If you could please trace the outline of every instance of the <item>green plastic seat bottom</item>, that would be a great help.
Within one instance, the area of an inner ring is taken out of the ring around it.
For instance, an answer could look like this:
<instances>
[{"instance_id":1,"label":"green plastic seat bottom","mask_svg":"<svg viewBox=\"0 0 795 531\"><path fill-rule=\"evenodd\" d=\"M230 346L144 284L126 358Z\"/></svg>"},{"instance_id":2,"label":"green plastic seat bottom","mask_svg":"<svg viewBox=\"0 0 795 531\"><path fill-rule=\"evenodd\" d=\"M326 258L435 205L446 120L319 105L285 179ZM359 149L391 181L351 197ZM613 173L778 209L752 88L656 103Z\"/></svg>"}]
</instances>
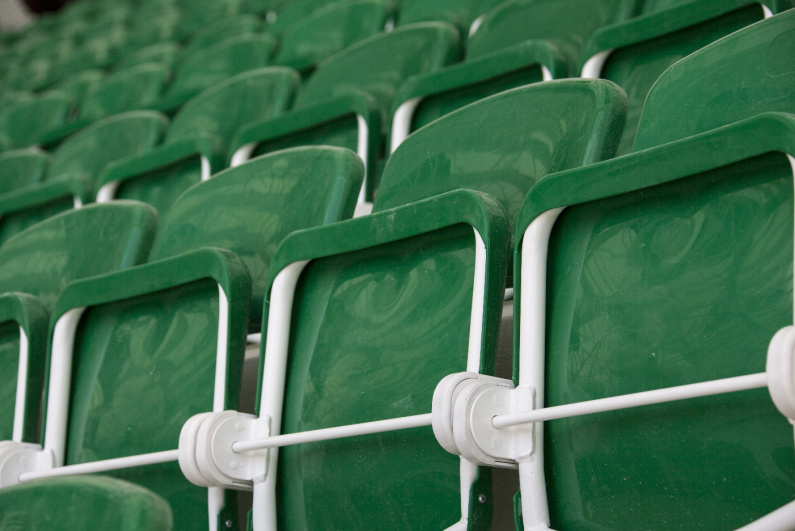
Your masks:
<instances>
[{"instance_id":1,"label":"green plastic seat bottom","mask_svg":"<svg viewBox=\"0 0 795 531\"><path fill-rule=\"evenodd\" d=\"M358 139L358 123L355 115L349 115L332 121L315 125L310 128L264 142L256 148L252 157L262 155L289 148L304 146L318 146L325 145L346 148L357 153Z\"/></svg>"},{"instance_id":2,"label":"green plastic seat bottom","mask_svg":"<svg viewBox=\"0 0 795 531\"><path fill-rule=\"evenodd\" d=\"M632 151L633 146L645 100L652 86L666 69L688 55L729 34L761 20L762 10L759 5L752 5L692 27L617 50L610 55L603 68L600 77L613 81L626 90L628 101L627 122L615 156L624 155Z\"/></svg>"},{"instance_id":3,"label":"green plastic seat bottom","mask_svg":"<svg viewBox=\"0 0 795 531\"><path fill-rule=\"evenodd\" d=\"M793 323L793 173L784 155L769 154L689 178L565 209L555 225L550 244L548 290L547 406L552 406L765 371L767 347L776 330ZM790 502L795 496L795 453L792 427L775 408L766 389L548 422L545 429L545 455L552 528L559 529L736 529Z\"/></svg>"},{"instance_id":4,"label":"green plastic seat bottom","mask_svg":"<svg viewBox=\"0 0 795 531\"><path fill-rule=\"evenodd\" d=\"M212 280L204 280L152 294L90 308L82 316L75 342L73 384L67 440L66 463L71 464L176 449L182 425L193 415L212 410L218 323L218 287ZM164 497L171 504L175 521L181 529L208 529L207 490L193 486L185 479L176 463L116 472L117 477L137 482Z\"/></svg>"},{"instance_id":5,"label":"green plastic seat bottom","mask_svg":"<svg viewBox=\"0 0 795 531\"><path fill-rule=\"evenodd\" d=\"M282 432L287 433L428 413L436 384L448 373L466 370L474 268L473 230L459 224L443 230L363 250L312 261L299 279L293 311ZM428 427L404 431L282 448L279 454L277 498L279 529L443 529L460 520L459 458L442 450Z\"/></svg>"},{"instance_id":6,"label":"green plastic seat bottom","mask_svg":"<svg viewBox=\"0 0 795 531\"><path fill-rule=\"evenodd\" d=\"M485 81L458 89L448 91L425 98L417 107L412 118L411 130L414 131L441 117L469 104L501 92L529 84L543 81L543 75L541 69L537 64L532 66L513 71Z\"/></svg>"},{"instance_id":7,"label":"green plastic seat bottom","mask_svg":"<svg viewBox=\"0 0 795 531\"><path fill-rule=\"evenodd\" d=\"M0 411L0 440L12 440L17 386L17 379L20 351L20 341L19 324L12 322L0 323L0 367L2 367L0 383L0 404L4 404Z\"/></svg>"},{"instance_id":8,"label":"green plastic seat bottom","mask_svg":"<svg viewBox=\"0 0 795 531\"><path fill-rule=\"evenodd\" d=\"M0 245L13 236L34 225L57 214L71 210L74 206L74 199L71 197L61 197L52 201L19 210L14 212L4 213L0 217Z\"/></svg>"},{"instance_id":9,"label":"green plastic seat bottom","mask_svg":"<svg viewBox=\"0 0 795 531\"><path fill-rule=\"evenodd\" d=\"M170 531L173 527L173 519L167 503L160 497L135 485L102 476L71 476L33 481L3 489L0 493L0 529L7 530L46 531L67 531L95 529L126 531Z\"/></svg>"},{"instance_id":10,"label":"green plastic seat bottom","mask_svg":"<svg viewBox=\"0 0 795 531\"><path fill-rule=\"evenodd\" d=\"M166 218L166 214L179 196L190 187L200 182L202 174L201 161L199 156L194 156L166 167L129 180L122 181L116 191L115 198L141 201L150 204L158 211L158 229L160 229Z\"/></svg>"}]
</instances>

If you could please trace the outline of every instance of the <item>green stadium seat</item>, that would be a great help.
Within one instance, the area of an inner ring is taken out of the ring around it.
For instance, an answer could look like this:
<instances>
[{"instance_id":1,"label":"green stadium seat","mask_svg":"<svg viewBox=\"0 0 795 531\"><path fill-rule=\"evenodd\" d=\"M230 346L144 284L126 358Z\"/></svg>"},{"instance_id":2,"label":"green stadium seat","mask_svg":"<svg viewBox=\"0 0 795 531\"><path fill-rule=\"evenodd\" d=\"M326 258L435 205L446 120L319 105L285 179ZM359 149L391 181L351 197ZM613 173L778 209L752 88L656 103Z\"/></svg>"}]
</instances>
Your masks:
<instances>
[{"instance_id":1,"label":"green stadium seat","mask_svg":"<svg viewBox=\"0 0 795 531\"><path fill-rule=\"evenodd\" d=\"M356 219L293 234L284 240L272 261L263 327L264 344L261 353L260 418L268 418L271 436L428 413L436 382L450 371L466 370L492 372L496 337L487 331L498 325L502 304L509 237L507 216L495 200L475 192L460 190ZM488 529L490 518L490 469L480 469L443 452L436 442L429 427L269 449L264 456L271 463L267 475L254 481L253 529Z\"/></svg>"},{"instance_id":2,"label":"green stadium seat","mask_svg":"<svg viewBox=\"0 0 795 531\"><path fill-rule=\"evenodd\" d=\"M0 529L6 530L23 529L30 531L69 531L77 529L98 529L132 531L171 531L173 527L173 517L167 502L152 492L135 485L108 477L78 476L37 481L0 490Z\"/></svg>"},{"instance_id":3,"label":"green stadium seat","mask_svg":"<svg viewBox=\"0 0 795 531\"><path fill-rule=\"evenodd\" d=\"M51 129L48 134L41 135L40 143L48 149L53 149L66 138L103 118L124 112L151 108L162 94L168 75L168 68L159 64L150 63L124 69L108 76L90 93L83 99L77 118L56 129Z\"/></svg>"},{"instance_id":4,"label":"green stadium seat","mask_svg":"<svg viewBox=\"0 0 795 531\"><path fill-rule=\"evenodd\" d=\"M383 31L387 22L393 14L392 5L383 0L369 0L349 1L330 3L327 7L323 8L293 24L285 31L281 39L279 52L275 60L276 64L292 67L301 72L303 77L307 77L324 60L353 44Z\"/></svg>"},{"instance_id":5,"label":"green stadium seat","mask_svg":"<svg viewBox=\"0 0 795 531\"><path fill-rule=\"evenodd\" d=\"M4 194L0 198L0 242L6 241L10 236L48 217L91 201L94 196L98 180L103 169L111 162L152 149L160 140L166 125L166 118L158 113L150 111L135 111L107 118L88 127L64 141L53 153L43 182Z\"/></svg>"},{"instance_id":6,"label":"green stadium seat","mask_svg":"<svg viewBox=\"0 0 795 531\"><path fill-rule=\"evenodd\" d=\"M238 74L269 65L276 49L276 41L269 35L252 35L231 38L193 54L177 66L172 83L157 105L157 109L166 112L174 112L182 105L203 91Z\"/></svg>"},{"instance_id":7,"label":"green stadium seat","mask_svg":"<svg viewBox=\"0 0 795 531\"><path fill-rule=\"evenodd\" d=\"M401 4L400 15L398 21L400 25L429 21L441 21L448 22L456 26L463 35L468 35L473 22L479 17L504 1L505 0L439 0L432 2L425 0L404 0Z\"/></svg>"},{"instance_id":8,"label":"green stadium seat","mask_svg":"<svg viewBox=\"0 0 795 531\"><path fill-rule=\"evenodd\" d=\"M174 449L178 446L181 427L193 414L235 408L246 337L250 322L249 303L252 294L261 305L267 284L268 262L280 239L293 230L344 219L352 214L364 169L355 154L339 148L303 148L261 157L186 191L168 215L146 265L74 283L59 297L52 319L54 329L50 390L71 386L69 397L59 400L49 393L44 448L56 454L56 463L68 465ZM208 529L208 518L237 522L234 493L199 488L186 481L176 462L115 471L111 474L153 490L170 501L177 526L182 529ZM76 335L62 335L59 326L75 320ZM64 368L63 348L72 349L71 360ZM313 201L307 202L305 193L310 187Z\"/></svg>"},{"instance_id":9,"label":"green stadium seat","mask_svg":"<svg viewBox=\"0 0 795 531\"><path fill-rule=\"evenodd\" d=\"M70 114L73 104L72 98L67 94L53 91L37 97L29 101L25 101L9 106L0 112L0 149L24 148L37 145L49 133L65 123Z\"/></svg>"},{"instance_id":10,"label":"green stadium seat","mask_svg":"<svg viewBox=\"0 0 795 531\"><path fill-rule=\"evenodd\" d=\"M147 19L133 26L128 33L126 40L119 53L120 58L131 54L153 45L165 42L173 42L178 40L178 28L180 16L170 16L166 14L159 13L150 15Z\"/></svg>"},{"instance_id":11,"label":"green stadium seat","mask_svg":"<svg viewBox=\"0 0 795 531\"><path fill-rule=\"evenodd\" d=\"M234 166L251 156L299 145L325 144L348 148L357 152L365 163L366 177L360 202L371 201L373 196L376 164L387 126L386 115L398 86L406 78L412 75L437 69L457 59L459 51L459 36L455 28L445 23L422 23L403 27L392 32L380 34L355 44L323 62L299 92L293 111L277 118L260 122L241 128L232 142L233 157L230 163Z\"/></svg>"},{"instance_id":12,"label":"green stadium seat","mask_svg":"<svg viewBox=\"0 0 795 531\"><path fill-rule=\"evenodd\" d=\"M20 150L13 150L0 154L0 194L4 194L13 190L38 183L44 178L50 158L48 154L36 149L22 149Z\"/></svg>"},{"instance_id":13,"label":"green stadium seat","mask_svg":"<svg viewBox=\"0 0 795 531\"><path fill-rule=\"evenodd\" d=\"M224 41L230 38L240 36L254 34L260 29L261 23L257 17L250 15L238 15L220 20L206 26L192 35L184 49L184 53L186 57L193 53Z\"/></svg>"},{"instance_id":14,"label":"green stadium seat","mask_svg":"<svg viewBox=\"0 0 795 531\"><path fill-rule=\"evenodd\" d=\"M734 1L712 2L706 1L680 2L665 2L663 6L646 6L643 15L620 23L601 28L595 32L585 46L580 64L582 77L600 77L614 81L626 90L629 102L627 123L617 154L622 155L631 152L644 102L651 87L664 70L677 61L712 42L778 11L792 7L795 3L790 1L780 2L769 0L765 2Z\"/></svg>"},{"instance_id":15,"label":"green stadium seat","mask_svg":"<svg viewBox=\"0 0 795 531\"><path fill-rule=\"evenodd\" d=\"M151 63L155 63L160 64L170 69L176 64L181 53L181 49L179 43L167 41L168 42L162 42L145 47L135 52L130 53L121 58L112 68L117 71L142 64Z\"/></svg>"},{"instance_id":16,"label":"green stadium seat","mask_svg":"<svg viewBox=\"0 0 795 531\"><path fill-rule=\"evenodd\" d=\"M182 6L182 14L177 35L180 40L185 40L200 30L208 25L216 22L225 18L231 17L240 13L244 2L241 0L189 0L185 2L181 2Z\"/></svg>"},{"instance_id":17,"label":"green stadium seat","mask_svg":"<svg viewBox=\"0 0 795 531\"><path fill-rule=\"evenodd\" d=\"M518 218L516 259L517 301L515 378L519 387L536 389L536 409L762 372L770 340L781 327L793 324L793 175L795 171L795 74L791 52L795 47L795 11L788 11L742 29L688 56L665 71L647 96L632 154L539 180L526 199ZM792 501L795 490L792 425L776 409L766 388L550 421L535 427L533 464L520 465L524 529L546 524L556 528L606 529L739 528Z\"/></svg>"},{"instance_id":18,"label":"green stadium seat","mask_svg":"<svg viewBox=\"0 0 795 531\"><path fill-rule=\"evenodd\" d=\"M243 73L215 86L199 95L184 106L173 119L162 146L148 153L119 162L109 167L101 177L97 200L101 202L119 198L139 200L153 205L163 217L178 196L188 188L224 168L228 155L228 142L239 127L250 122L278 115L290 106L299 81L297 73L288 68L272 67Z\"/></svg>"},{"instance_id":19,"label":"green stadium seat","mask_svg":"<svg viewBox=\"0 0 795 531\"><path fill-rule=\"evenodd\" d=\"M91 69L69 76L53 85L53 90L67 94L71 97L75 104L75 112L80 109L87 95L94 91L102 82L106 75L104 71L96 69Z\"/></svg>"},{"instance_id":20,"label":"green stadium seat","mask_svg":"<svg viewBox=\"0 0 795 531\"><path fill-rule=\"evenodd\" d=\"M16 235L0 246L0 355L3 367L0 393L3 397L3 406L0 410L0 440L35 442L43 389L49 313L61 291L72 281L137 265L145 260L154 237L156 215L150 207L138 203L120 202L113 205L98 205L60 214Z\"/></svg>"},{"instance_id":21,"label":"green stadium seat","mask_svg":"<svg viewBox=\"0 0 795 531\"><path fill-rule=\"evenodd\" d=\"M266 27L266 31L271 34L281 38L284 33L295 24L303 20L311 17L317 12L329 6L347 2L349 0L291 0L293 1L279 2L283 5L275 6L272 10L275 16L275 20L272 20Z\"/></svg>"},{"instance_id":22,"label":"green stadium seat","mask_svg":"<svg viewBox=\"0 0 795 531\"><path fill-rule=\"evenodd\" d=\"M512 0L499 5L484 16L477 30L468 40L465 61L438 71L416 76L406 81L395 97L390 145L391 152L412 132L442 116L475 101L508 89L540 81L574 76L583 42L597 29L605 25L631 16L633 0Z\"/></svg>"}]
</instances>

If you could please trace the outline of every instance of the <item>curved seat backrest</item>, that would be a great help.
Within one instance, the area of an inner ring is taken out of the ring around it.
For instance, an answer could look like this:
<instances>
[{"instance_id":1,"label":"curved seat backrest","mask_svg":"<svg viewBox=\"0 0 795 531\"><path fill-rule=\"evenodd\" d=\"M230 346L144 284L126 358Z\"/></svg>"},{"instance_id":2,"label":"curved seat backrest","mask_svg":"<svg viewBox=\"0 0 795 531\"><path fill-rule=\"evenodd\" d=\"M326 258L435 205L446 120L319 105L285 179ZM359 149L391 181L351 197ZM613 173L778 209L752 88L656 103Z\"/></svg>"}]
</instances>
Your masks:
<instances>
[{"instance_id":1,"label":"curved seat backrest","mask_svg":"<svg viewBox=\"0 0 795 531\"><path fill-rule=\"evenodd\" d=\"M67 94L55 91L43 95L30 101L17 103L5 109L0 116L0 134L7 148L24 148L35 144L46 133L64 124L73 105L73 99Z\"/></svg>"},{"instance_id":2,"label":"curved seat backrest","mask_svg":"<svg viewBox=\"0 0 795 531\"><path fill-rule=\"evenodd\" d=\"M0 154L0 194L14 190L18 188L31 185L41 181L44 177L50 157L47 153L36 150L13 150Z\"/></svg>"},{"instance_id":3,"label":"curved seat backrest","mask_svg":"<svg viewBox=\"0 0 795 531\"><path fill-rule=\"evenodd\" d=\"M233 37L252 34L258 30L260 26L260 22L257 17L250 15L238 15L220 20L201 29L192 36L184 49L185 57L200 50L204 49Z\"/></svg>"},{"instance_id":4,"label":"curved seat backrest","mask_svg":"<svg viewBox=\"0 0 795 531\"><path fill-rule=\"evenodd\" d=\"M108 77L103 83L87 96L81 110L81 118L95 120L122 112L146 108L147 105L154 103L161 93L165 84L168 74L168 69L164 66L152 63L148 63L129 68Z\"/></svg>"}]
</instances>

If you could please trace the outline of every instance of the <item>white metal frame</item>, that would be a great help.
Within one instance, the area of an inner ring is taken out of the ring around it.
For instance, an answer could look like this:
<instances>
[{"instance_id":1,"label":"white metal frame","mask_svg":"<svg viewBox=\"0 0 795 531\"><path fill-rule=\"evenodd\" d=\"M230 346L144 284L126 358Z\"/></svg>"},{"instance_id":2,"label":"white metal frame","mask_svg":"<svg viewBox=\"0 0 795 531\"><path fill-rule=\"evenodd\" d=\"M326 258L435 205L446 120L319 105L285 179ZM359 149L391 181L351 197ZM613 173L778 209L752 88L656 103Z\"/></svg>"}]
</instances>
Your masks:
<instances>
[{"instance_id":1,"label":"white metal frame","mask_svg":"<svg viewBox=\"0 0 795 531\"><path fill-rule=\"evenodd\" d=\"M12 433L12 441L17 442L22 442L23 431L25 419L25 407L29 368L29 344L27 335L20 325L19 330L20 337L16 395L15 400L15 409Z\"/></svg>"},{"instance_id":2,"label":"white metal frame","mask_svg":"<svg viewBox=\"0 0 795 531\"><path fill-rule=\"evenodd\" d=\"M105 203L115 200L118 188L122 183L124 181L111 181L102 185L97 192L96 197L96 203ZM201 181L209 180L212 175L210 161L206 156L200 154L201 174ZM76 202L80 199L75 198Z\"/></svg>"}]
</instances>

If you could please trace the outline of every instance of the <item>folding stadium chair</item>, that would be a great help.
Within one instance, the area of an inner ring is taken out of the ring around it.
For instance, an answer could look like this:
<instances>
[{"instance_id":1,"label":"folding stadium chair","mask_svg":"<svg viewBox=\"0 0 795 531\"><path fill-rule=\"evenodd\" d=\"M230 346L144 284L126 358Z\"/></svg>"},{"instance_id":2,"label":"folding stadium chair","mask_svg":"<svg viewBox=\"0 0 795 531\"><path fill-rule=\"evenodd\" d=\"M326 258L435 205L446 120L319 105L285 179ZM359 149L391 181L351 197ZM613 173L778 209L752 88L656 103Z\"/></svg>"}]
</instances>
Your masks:
<instances>
[{"instance_id":1,"label":"folding stadium chair","mask_svg":"<svg viewBox=\"0 0 795 531\"><path fill-rule=\"evenodd\" d=\"M276 42L272 36L262 34L260 35L246 35L231 38L195 53L177 66L173 81L166 92L156 106L157 109L166 112L173 112L189 100L208 88L238 74L269 65L276 49Z\"/></svg>"},{"instance_id":2,"label":"folding stadium chair","mask_svg":"<svg viewBox=\"0 0 795 531\"><path fill-rule=\"evenodd\" d=\"M410 133L451 111L493 94L530 83L574 76L583 42L597 29L605 25L631 16L633 0L512 0L499 5L485 15L477 30L468 40L465 61L438 71L415 76L404 83L393 100L390 150L394 151Z\"/></svg>"},{"instance_id":3,"label":"folding stadium chair","mask_svg":"<svg viewBox=\"0 0 795 531\"><path fill-rule=\"evenodd\" d=\"M519 506L525 528L732 528L747 524L791 501L795 490L792 427L776 408L792 419L791 344L792 323L793 185L795 143L792 50L795 45L795 12L786 12L738 31L678 62L663 74L649 93L632 154L541 179L529 194L519 215L515 256L517 277L515 391L507 380L503 392L479 384L439 402L454 408L470 399L451 429L440 430L451 451L471 456L475 462L519 467L522 494ZM795 521L790 505L789 516L775 528L767 520L752 529L786 529ZM480 395L516 405L514 411L472 399ZM480 441L474 446L458 434L477 433ZM487 440L500 442L503 450L488 447Z\"/></svg>"},{"instance_id":4,"label":"folding stadium chair","mask_svg":"<svg viewBox=\"0 0 795 531\"><path fill-rule=\"evenodd\" d=\"M178 27L180 20L180 15L170 15L162 13L158 9L158 13L154 13L132 27L129 32L126 40L119 52L119 56L123 58L130 54L134 53L153 45L165 42L173 42L178 40Z\"/></svg>"},{"instance_id":5,"label":"folding stadium chair","mask_svg":"<svg viewBox=\"0 0 795 531\"><path fill-rule=\"evenodd\" d=\"M9 106L0 113L0 148L5 149L24 148L37 145L42 137L65 123L73 106L73 100L68 94L57 92L48 92L29 101L25 101Z\"/></svg>"},{"instance_id":6,"label":"folding stadium chair","mask_svg":"<svg viewBox=\"0 0 795 531\"><path fill-rule=\"evenodd\" d=\"M168 69L164 66L150 63L132 67L108 76L90 93L85 97L76 119L58 128L51 129L48 134L40 135L40 142L46 149L52 149L66 138L103 118L124 112L145 109L154 105L162 93L168 77Z\"/></svg>"},{"instance_id":7,"label":"folding stadium chair","mask_svg":"<svg viewBox=\"0 0 795 531\"><path fill-rule=\"evenodd\" d=\"M622 155L631 152L644 101L653 84L664 70L680 59L716 40L775 13L792 7L795 3L790 1L780 2L770 0L761 2L738 1L714 2L699 1L687 3L679 2L662 10L657 5L647 6L642 16L597 30L585 46L581 62L581 77L600 77L614 81L626 90L629 102L627 123L617 154Z\"/></svg>"},{"instance_id":8,"label":"folding stadium chair","mask_svg":"<svg viewBox=\"0 0 795 531\"><path fill-rule=\"evenodd\" d=\"M150 111L135 111L108 118L88 127L64 141L53 153L43 182L5 194L0 197L0 242L7 240L10 236L50 216L89 202L93 199L100 173L107 164L115 160L134 155L150 149L158 143L166 126L166 118L160 114Z\"/></svg>"},{"instance_id":9,"label":"folding stadium chair","mask_svg":"<svg viewBox=\"0 0 795 531\"><path fill-rule=\"evenodd\" d=\"M322 61L355 43L383 31L387 23L393 15L392 4L382 0L357 0L330 3L327 8L319 9L311 16L306 17L291 25L284 33L281 39L279 52L275 60L276 64L292 67L301 72L303 77L307 77Z\"/></svg>"},{"instance_id":10,"label":"folding stadium chair","mask_svg":"<svg viewBox=\"0 0 795 531\"><path fill-rule=\"evenodd\" d=\"M447 23L421 23L371 37L344 50L322 63L299 92L293 110L277 118L251 124L239 130L232 142L233 157L230 165L235 166L251 156L289 147L314 144L336 145L356 151L365 163L366 177L359 203L372 200L374 187L375 167L385 128L385 118L398 85L408 76L437 69L458 57L458 32Z\"/></svg>"},{"instance_id":11,"label":"folding stadium chair","mask_svg":"<svg viewBox=\"0 0 795 531\"><path fill-rule=\"evenodd\" d=\"M209 24L217 22L219 20L239 14L244 3L242 0L189 0L184 2L179 2L182 6L182 14L178 28L177 37L181 40L185 40L195 33Z\"/></svg>"},{"instance_id":12,"label":"folding stadium chair","mask_svg":"<svg viewBox=\"0 0 795 531\"><path fill-rule=\"evenodd\" d=\"M53 85L53 90L63 93L68 94L74 102L76 109L80 109L84 101L85 97L89 94L101 84L106 75L104 71L95 69L96 70L86 70L68 77Z\"/></svg>"},{"instance_id":13,"label":"folding stadium chair","mask_svg":"<svg viewBox=\"0 0 795 531\"><path fill-rule=\"evenodd\" d=\"M194 34L191 37L184 49L184 53L186 57L202 49L204 49L233 37L252 34L256 33L260 28L261 23L257 17L245 14L226 18L205 26Z\"/></svg>"},{"instance_id":14,"label":"folding stadium chair","mask_svg":"<svg viewBox=\"0 0 795 531\"><path fill-rule=\"evenodd\" d=\"M20 485L0 491L0 530L24 529L30 531L69 531L77 529L99 529L129 531L172 531L173 519L169 506L163 499L152 492L130 483L106 477L85 476L79 477L57 478Z\"/></svg>"},{"instance_id":15,"label":"folding stadium chair","mask_svg":"<svg viewBox=\"0 0 795 531\"><path fill-rule=\"evenodd\" d=\"M300 0L297 1L271 2L274 4L280 3L283 5L276 5L272 6L270 11L276 17L266 27L266 31L280 39L285 32L295 24L305 19L311 18L315 13L331 5L344 3L349 0L342 0L338 1L330 0Z\"/></svg>"},{"instance_id":16,"label":"folding stadium chair","mask_svg":"<svg viewBox=\"0 0 795 531\"><path fill-rule=\"evenodd\" d=\"M302 148L263 157L227 171L185 193L168 216L147 265L70 284L58 300L51 321L50 379L43 450L15 444L16 455L28 456L27 465L15 469L11 481L41 476L103 470L156 491L170 502L179 529L206 529L209 522L230 522L232 528L237 519L233 493L197 488L185 480L176 463L180 428L192 415L206 411L220 411L236 408L240 370L250 318L249 301L253 291L260 304L266 289L269 260L279 240L292 230L334 221L351 216L363 173L363 166L353 153L337 148ZM56 470L34 472L37 463L52 458L54 465L77 465ZM121 463L97 462L122 457L131 457ZM0 470L16 462L13 457L0 465ZM305 200L310 189L313 202Z\"/></svg>"},{"instance_id":17,"label":"folding stadium chair","mask_svg":"<svg viewBox=\"0 0 795 531\"><path fill-rule=\"evenodd\" d=\"M149 206L128 202L119 202L113 205L92 206L55 216L9 239L0 248L0 357L3 369L0 390L3 400L0 410L0 440L35 442L44 378L48 317L58 295L70 281L126 268L144 262L154 237L155 213Z\"/></svg>"},{"instance_id":18,"label":"folding stadium chair","mask_svg":"<svg viewBox=\"0 0 795 531\"><path fill-rule=\"evenodd\" d=\"M273 67L243 73L215 86L193 99L180 110L172 121L162 146L138 157L129 158L109 167L100 178L101 185L96 198L101 202L121 198L141 200L153 205L163 217L178 196L193 184L209 179L212 174L222 169L227 158L227 146L235 131L242 125L279 114L289 107L299 80L297 72L281 67Z\"/></svg>"}]
</instances>

